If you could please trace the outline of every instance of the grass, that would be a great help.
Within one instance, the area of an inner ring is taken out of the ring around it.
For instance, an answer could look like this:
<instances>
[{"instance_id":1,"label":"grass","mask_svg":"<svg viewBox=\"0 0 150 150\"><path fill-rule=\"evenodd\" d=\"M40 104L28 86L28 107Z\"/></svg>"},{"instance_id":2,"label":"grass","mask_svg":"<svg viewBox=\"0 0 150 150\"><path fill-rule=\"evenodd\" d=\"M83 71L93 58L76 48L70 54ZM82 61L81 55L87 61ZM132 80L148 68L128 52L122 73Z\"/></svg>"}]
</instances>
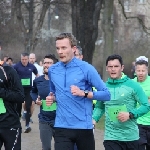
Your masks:
<instances>
[{"instance_id":1,"label":"grass","mask_svg":"<svg viewBox=\"0 0 150 150\"><path fill-rule=\"evenodd\" d=\"M104 126L105 123L105 116L103 115L102 117L96 125L96 128L101 130L105 130L104 129L105 124Z\"/></svg>"}]
</instances>

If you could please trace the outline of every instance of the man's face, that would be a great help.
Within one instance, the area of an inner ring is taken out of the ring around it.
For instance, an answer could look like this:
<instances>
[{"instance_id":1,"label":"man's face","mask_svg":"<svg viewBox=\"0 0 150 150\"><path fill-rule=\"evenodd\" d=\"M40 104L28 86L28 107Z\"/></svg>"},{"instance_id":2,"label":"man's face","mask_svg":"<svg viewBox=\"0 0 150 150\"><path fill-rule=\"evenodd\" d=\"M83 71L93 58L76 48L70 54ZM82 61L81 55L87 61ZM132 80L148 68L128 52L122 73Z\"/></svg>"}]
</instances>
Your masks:
<instances>
[{"instance_id":1,"label":"man's face","mask_svg":"<svg viewBox=\"0 0 150 150\"><path fill-rule=\"evenodd\" d=\"M106 71L107 71L110 77L110 78L115 79L120 79L122 75L122 72L124 68L123 64L122 67L118 59L115 59L113 60L108 61L108 63L106 67Z\"/></svg>"},{"instance_id":2,"label":"man's face","mask_svg":"<svg viewBox=\"0 0 150 150\"><path fill-rule=\"evenodd\" d=\"M4 60L5 63L8 57L6 55L3 60Z\"/></svg>"},{"instance_id":3,"label":"man's face","mask_svg":"<svg viewBox=\"0 0 150 150\"><path fill-rule=\"evenodd\" d=\"M135 70L137 77L137 78L139 82L143 82L146 78L148 74L148 67L144 64L140 65L136 65Z\"/></svg>"},{"instance_id":4,"label":"man's face","mask_svg":"<svg viewBox=\"0 0 150 150\"><path fill-rule=\"evenodd\" d=\"M46 58L45 57L43 64L43 72L44 74L48 74L48 68L52 66L54 62L53 61L52 59Z\"/></svg>"},{"instance_id":5,"label":"man's face","mask_svg":"<svg viewBox=\"0 0 150 150\"><path fill-rule=\"evenodd\" d=\"M29 61L29 60L28 56L21 56L21 62L23 66L27 66L27 65Z\"/></svg>"},{"instance_id":6,"label":"man's face","mask_svg":"<svg viewBox=\"0 0 150 150\"><path fill-rule=\"evenodd\" d=\"M35 55L31 54L29 56L29 63L34 64L36 60L36 59Z\"/></svg>"},{"instance_id":7,"label":"man's face","mask_svg":"<svg viewBox=\"0 0 150 150\"><path fill-rule=\"evenodd\" d=\"M13 63L11 59L7 59L9 60L5 63L7 64L11 66L12 66Z\"/></svg>"},{"instance_id":8,"label":"man's face","mask_svg":"<svg viewBox=\"0 0 150 150\"><path fill-rule=\"evenodd\" d=\"M83 55L79 53L79 50L77 48L75 52L75 57L78 59L82 60L83 59Z\"/></svg>"},{"instance_id":9,"label":"man's face","mask_svg":"<svg viewBox=\"0 0 150 150\"><path fill-rule=\"evenodd\" d=\"M59 58L60 61L64 63L68 63L74 56L74 53L76 49L76 47L71 47L71 45L68 38L63 38L65 39L57 40L56 43L56 47Z\"/></svg>"}]
</instances>

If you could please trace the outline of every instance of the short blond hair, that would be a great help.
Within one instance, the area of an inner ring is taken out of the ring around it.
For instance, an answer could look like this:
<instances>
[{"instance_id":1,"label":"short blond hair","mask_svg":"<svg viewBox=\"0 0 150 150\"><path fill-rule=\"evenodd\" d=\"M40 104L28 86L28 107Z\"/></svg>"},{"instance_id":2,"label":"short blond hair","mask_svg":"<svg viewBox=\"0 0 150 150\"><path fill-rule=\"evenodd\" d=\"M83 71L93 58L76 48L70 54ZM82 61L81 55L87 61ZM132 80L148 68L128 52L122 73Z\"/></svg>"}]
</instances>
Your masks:
<instances>
[{"instance_id":1,"label":"short blond hair","mask_svg":"<svg viewBox=\"0 0 150 150\"><path fill-rule=\"evenodd\" d=\"M55 39L55 41L60 40L67 38L69 39L71 47L76 46L77 46L77 41L75 36L74 36L70 33L62 33L58 35Z\"/></svg>"}]
</instances>

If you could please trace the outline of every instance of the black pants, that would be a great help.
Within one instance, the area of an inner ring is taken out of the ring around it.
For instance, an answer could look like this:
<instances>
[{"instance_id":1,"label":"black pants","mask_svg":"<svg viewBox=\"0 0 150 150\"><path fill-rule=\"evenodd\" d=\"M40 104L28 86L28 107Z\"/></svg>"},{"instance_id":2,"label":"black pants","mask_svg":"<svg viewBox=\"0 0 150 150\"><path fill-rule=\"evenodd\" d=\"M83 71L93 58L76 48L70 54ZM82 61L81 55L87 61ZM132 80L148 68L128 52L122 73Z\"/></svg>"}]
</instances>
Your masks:
<instances>
[{"instance_id":1,"label":"black pants","mask_svg":"<svg viewBox=\"0 0 150 150\"><path fill-rule=\"evenodd\" d=\"M113 140L115 141L111 140L106 140L103 142L105 149L106 150L138 150L138 140L136 141L121 141Z\"/></svg>"},{"instance_id":2,"label":"black pants","mask_svg":"<svg viewBox=\"0 0 150 150\"><path fill-rule=\"evenodd\" d=\"M79 150L95 150L95 144L93 132L93 129L69 129L59 128L55 128L55 133L54 137L55 143L55 150L74 150L74 145L76 142L77 148Z\"/></svg>"},{"instance_id":3,"label":"black pants","mask_svg":"<svg viewBox=\"0 0 150 150\"><path fill-rule=\"evenodd\" d=\"M139 133L140 137L139 142L139 150L150 150L150 125L139 125L141 124L138 125L139 129Z\"/></svg>"},{"instance_id":4,"label":"black pants","mask_svg":"<svg viewBox=\"0 0 150 150\"><path fill-rule=\"evenodd\" d=\"M12 128L8 129L0 129L0 149L1 149L3 144L4 144L5 150L21 150L21 129L19 128L15 129L17 128Z\"/></svg>"},{"instance_id":5,"label":"black pants","mask_svg":"<svg viewBox=\"0 0 150 150\"><path fill-rule=\"evenodd\" d=\"M30 95L31 88L30 87L28 88L24 88L25 98L25 104L26 110L27 112L25 117L26 119L26 126L29 126L30 119L31 115L31 111L32 99Z\"/></svg>"}]
</instances>

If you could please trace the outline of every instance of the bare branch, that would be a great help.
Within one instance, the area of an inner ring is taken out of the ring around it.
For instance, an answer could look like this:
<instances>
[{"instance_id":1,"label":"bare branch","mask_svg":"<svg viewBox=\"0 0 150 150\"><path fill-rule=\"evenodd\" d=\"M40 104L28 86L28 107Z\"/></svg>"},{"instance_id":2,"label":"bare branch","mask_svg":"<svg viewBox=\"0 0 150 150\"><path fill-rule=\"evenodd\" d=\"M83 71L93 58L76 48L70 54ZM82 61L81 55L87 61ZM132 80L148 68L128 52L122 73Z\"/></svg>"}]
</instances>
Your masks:
<instances>
[{"instance_id":1,"label":"bare branch","mask_svg":"<svg viewBox=\"0 0 150 150\"><path fill-rule=\"evenodd\" d=\"M146 26L141 18L137 16L136 18L136 16L132 16L128 17L125 12L124 7L121 1L122 0L118 0L118 1L122 8L122 12L126 20L127 19L137 19L141 25L143 29L143 31L147 33L148 34L150 34L150 30L149 32L150 29L150 28L149 28Z\"/></svg>"}]
</instances>

